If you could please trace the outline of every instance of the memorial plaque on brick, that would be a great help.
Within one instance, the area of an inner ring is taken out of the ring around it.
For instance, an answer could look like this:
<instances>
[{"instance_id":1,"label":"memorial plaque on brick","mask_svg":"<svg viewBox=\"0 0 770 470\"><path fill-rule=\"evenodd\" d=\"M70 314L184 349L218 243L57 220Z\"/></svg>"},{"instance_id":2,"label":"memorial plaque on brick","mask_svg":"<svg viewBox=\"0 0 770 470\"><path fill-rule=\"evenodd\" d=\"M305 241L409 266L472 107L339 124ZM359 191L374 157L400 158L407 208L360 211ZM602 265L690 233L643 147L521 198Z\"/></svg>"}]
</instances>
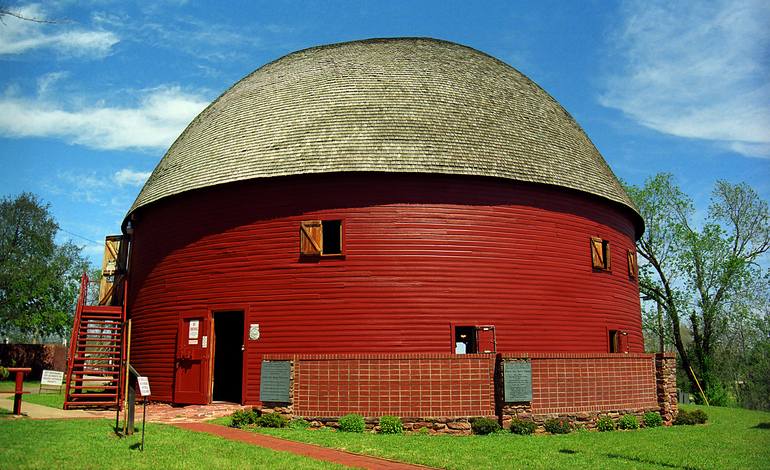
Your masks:
<instances>
[{"instance_id":1,"label":"memorial plaque on brick","mask_svg":"<svg viewBox=\"0 0 770 470\"><path fill-rule=\"evenodd\" d=\"M289 393L290 383L291 365L289 361L263 361L261 369L260 392L260 400L263 402L269 402L288 403L290 399Z\"/></svg>"},{"instance_id":2,"label":"memorial plaque on brick","mask_svg":"<svg viewBox=\"0 0 770 470\"><path fill-rule=\"evenodd\" d=\"M531 402L532 398L532 371L530 362L518 362L510 361L503 363L504 381L504 398L505 402Z\"/></svg>"}]
</instances>

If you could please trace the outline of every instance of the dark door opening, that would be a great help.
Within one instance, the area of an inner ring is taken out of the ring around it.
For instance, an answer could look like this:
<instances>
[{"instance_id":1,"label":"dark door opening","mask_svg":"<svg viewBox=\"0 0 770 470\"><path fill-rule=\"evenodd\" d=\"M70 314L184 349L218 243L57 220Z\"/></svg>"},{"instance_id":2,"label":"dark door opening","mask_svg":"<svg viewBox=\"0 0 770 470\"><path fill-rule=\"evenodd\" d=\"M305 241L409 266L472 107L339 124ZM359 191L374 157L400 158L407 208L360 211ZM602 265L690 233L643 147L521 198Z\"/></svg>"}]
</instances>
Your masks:
<instances>
[{"instance_id":1,"label":"dark door opening","mask_svg":"<svg viewBox=\"0 0 770 470\"><path fill-rule=\"evenodd\" d=\"M244 312L236 311L231 312L220 312L214 313L214 332L215 336L214 346L213 401L224 401L242 403L243 340L244 332Z\"/></svg>"}]
</instances>

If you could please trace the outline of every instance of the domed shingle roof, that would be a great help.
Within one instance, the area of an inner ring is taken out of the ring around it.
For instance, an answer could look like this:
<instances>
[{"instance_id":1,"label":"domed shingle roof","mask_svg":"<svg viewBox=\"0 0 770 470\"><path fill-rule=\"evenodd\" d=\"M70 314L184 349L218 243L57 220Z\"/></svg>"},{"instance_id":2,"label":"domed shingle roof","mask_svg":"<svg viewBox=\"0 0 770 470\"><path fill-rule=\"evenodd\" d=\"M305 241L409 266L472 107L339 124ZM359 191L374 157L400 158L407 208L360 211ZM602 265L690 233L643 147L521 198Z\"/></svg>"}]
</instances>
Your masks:
<instances>
[{"instance_id":1,"label":"domed shingle roof","mask_svg":"<svg viewBox=\"0 0 770 470\"><path fill-rule=\"evenodd\" d=\"M262 67L240 80L198 115L172 145L151 175L128 213L163 198L195 189L249 179L313 173L361 171L431 173L488 176L559 186L589 193L621 204L633 210L640 223L635 207L598 151L574 119L544 90L512 67L475 49L449 42L422 38L364 40L316 47L292 53Z\"/></svg>"}]
</instances>

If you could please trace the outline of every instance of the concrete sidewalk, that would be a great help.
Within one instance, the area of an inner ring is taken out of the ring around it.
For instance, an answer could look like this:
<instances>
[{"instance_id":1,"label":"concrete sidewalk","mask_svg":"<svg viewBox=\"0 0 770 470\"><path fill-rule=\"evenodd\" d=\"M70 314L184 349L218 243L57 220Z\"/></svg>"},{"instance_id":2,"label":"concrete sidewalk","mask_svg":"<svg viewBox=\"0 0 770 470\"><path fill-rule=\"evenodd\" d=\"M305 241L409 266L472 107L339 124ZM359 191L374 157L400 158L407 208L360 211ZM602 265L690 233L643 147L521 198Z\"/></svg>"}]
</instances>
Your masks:
<instances>
[{"instance_id":1,"label":"concrete sidewalk","mask_svg":"<svg viewBox=\"0 0 770 470\"><path fill-rule=\"evenodd\" d=\"M56 419L79 418L102 418L116 415L114 411L63 410L35 404L27 402L22 397L22 403L21 410L23 415L31 419ZM13 408L13 393L0 393L0 408L6 409L12 412Z\"/></svg>"}]
</instances>

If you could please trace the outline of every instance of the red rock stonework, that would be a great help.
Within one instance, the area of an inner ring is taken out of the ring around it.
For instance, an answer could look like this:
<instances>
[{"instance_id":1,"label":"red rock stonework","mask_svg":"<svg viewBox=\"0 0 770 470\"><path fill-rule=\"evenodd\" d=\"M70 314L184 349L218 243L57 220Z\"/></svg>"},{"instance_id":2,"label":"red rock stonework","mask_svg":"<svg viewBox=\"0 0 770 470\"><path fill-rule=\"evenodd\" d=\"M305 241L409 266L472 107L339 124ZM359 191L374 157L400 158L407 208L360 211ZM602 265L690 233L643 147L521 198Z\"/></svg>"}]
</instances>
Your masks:
<instances>
[{"instance_id":1,"label":"red rock stonework","mask_svg":"<svg viewBox=\"0 0 770 470\"><path fill-rule=\"evenodd\" d=\"M678 402L676 384L676 357L674 353L657 353L655 357L657 395L659 406L659 410L666 425L671 425L678 412Z\"/></svg>"}]
</instances>

